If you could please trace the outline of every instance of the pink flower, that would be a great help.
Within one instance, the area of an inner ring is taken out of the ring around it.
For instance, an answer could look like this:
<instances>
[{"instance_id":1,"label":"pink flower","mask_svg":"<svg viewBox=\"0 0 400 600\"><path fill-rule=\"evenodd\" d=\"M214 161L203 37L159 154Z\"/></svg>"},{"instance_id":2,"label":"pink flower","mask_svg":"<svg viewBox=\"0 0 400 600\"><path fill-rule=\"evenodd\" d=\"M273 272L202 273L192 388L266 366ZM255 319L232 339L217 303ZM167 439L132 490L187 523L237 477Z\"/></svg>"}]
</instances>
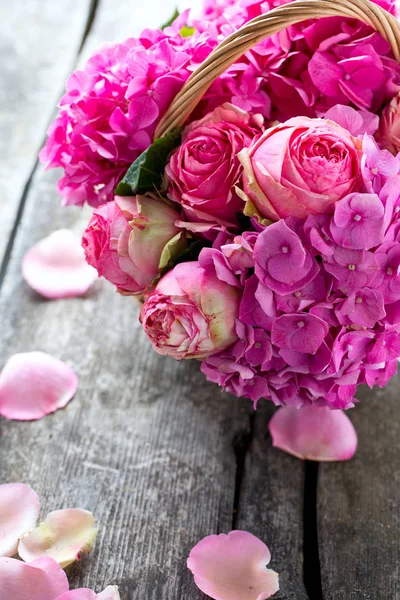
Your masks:
<instances>
[{"instance_id":1,"label":"pink flower","mask_svg":"<svg viewBox=\"0 0 400 600\"><path fill-rule=\"evenodd\" d=\"M166 168L166 173L168 180L168 196L183 207L185 213L189 220L223 224L229 226L236 226L236 213L242 211L242 202L235 193L234 187L239 181L241 174L241 166L236 154L251 143L255 135L261 131L260 123L245 112L229 104L224 104L201 120L190 125L184 132L181 146L174 152Z\"/></svg>"},{"instance_id":2,"label":"pink flower","mask_svg":"<svg viewBox=\"0 0 400 600\"><path fill-rule=\"evenodd\" d=\"M328 332L328 326L321 318L306 313L302 314L283 315L274 322L272 329L272 343L281 348L292 350L303 353L315 354L322 343Z\"/></svg>"},{"instance_id":3,"label":"pink flower","mask_svg":"<svg viewBox=\"0 0 400 600\"><path fill-rule=\"evenodd\" d=\"M242 151L239 156L244 167L244 190L248 199L255 207L261 216L274 220L287 216L304 217L309 214L332 213L335 202L351 192L359 189L361 184L360 165L361 142L353 137L344 129L334 122L303 117L297 117L268 130L248 149Z\"/></svg>"},{"instance_id":4,"label":"pink flower","mask_svg":"<svg viewBox=\"0 0 400 600\"><path fill-rule=\"evenodd\" d=\"M367 289L358 291L356 294L353 294L339 304L336 313L341 324L353 324L371 328L375 326L378 321L384 318L386 314L384 308L383 298L381 293L377 290Z\"/></svg>"},{"instance_id":5,"label":"pink flower","mask_svg":"<svg viewBox=\"0 0 400 600\"><path fill-rule=\"evenodd\" d=\"M399 243L386 242L376 251L375 256L379 265L380 269L374 281L374 285L384 296L385 302L390 303L394 302L400 299L400 247Z\"/></svg>"},{"instance_id":6,"label":"pink flower","mask_svg":"<svg viewBox=\"0 0 400 600\"><path fill-rule=\"evenodd\" d=\"M204 358L226 348L236 340L235 321L238 315L240 295L239 289L218 279L212 269L203 269L198 262L180 263L162 278L155 289L146 300L141 312L141 321L147 336L158 353L171 356L177 359L188 358Z\"/></svg>"},{"instance_id":7,"label":"pink flower","mask_svg":"<svg viewBox=\"0 0 400 600\"><path fill-rule=\"evenodd\" d=\"M181 229L174 224L180 215L164 201L153 195L142 196L138 195L134 197L129 196L123 197L116 196L114 200L96 210L84 234L82 242L88 263L97 269L98 273L117 286L119 292L126 294L141 294L158 275L160 268L167 266L169 260L175 253L185 249L186 241Z\"/></svg>"},{"instance_id":8,"label":"pink flower","mask_svg":"<svg viewBox=\"0 0 400 600\"><path fill-rule=\"evenodd\" d=\"M334 250L333 254L329 262L325 263L325 268L327 272L332 274L337 279L337 287L347 294L353 293L371 283L379 269L377 258L373 253L362 250L350 250L337 246Z\"/></svg>"},{"instance_id":9,"label":"pink flower","mask_svg":"<svg viewBox=\"0 0 400 600\"><path fill-rule=\"evenodd\" d=\"M87 202L92 206L97 207L112 200L114 189L132 163L152 142L157 122L190 74L188 67L192 52L186 52L183 46L186 42L176 33L172 38L159 31L143 33L140 39L129 39L122 43L106 46L93 55L82 70L75 71L68 80L66 93L61 100L59 115L49 129L47 141L39 156L47 168L60 167L64 169L64 175L57 185L65 203L81 205Z\"/></svg>"},{"instance_id":10,"label":"pink flower","mask_svg":"<svg viewBox=\"0 0 400 600\"><path fill-rule=\"evenodd\" d=\"M306 251L299 237L281 220L266 228L258 237L254 250L255 266L256 275L263 284L275 292L286 294L300 290L310 283L318 273L319 269L317 263L310 253Z\"/></svg>"},{"instance_id":11,"label":"pink flower","mask_svg":"<svg viewBox=\"0 0 400 600\"><path fill-rule=\"evenodd\" d=\"M361 194L353 193L346 197L336 204L334 217L331 223L331 231L334 241L346 248L367 250L382 243L384 239L384 207L380 199L376 194Z\"/></svg>"},{"instance_id":12,"label":"pink flower","mask_svg":"<svg viewBox=\"0 0 400 600\"><path fill-rule=\"evenodd\" d=\"M372 135L376 134L379 124L379 116L365 110L361 110L357 111L349 106L337 104L326 112L325 119L327 119L335 122L348 131L355 137L363 137L365 133Z\"/></svg>"},{"instance_id":13,"label":"pink flower","mask_svg":"<svg viewBox=\"0 0 400 600\"><path fill-rule=\"evenodd\" d=\"M400 151L400 94L398 93L384 109L380 121L378 140L382 147L388 150L395 155Z\"/></svg>"},{"instance_id":14,"label":"pink flower","mask_svg":"<svg viewBox=\"0 0 400 600\"><path fill-rule=\"evenodd\" d=\"M387 181L389 177L397 175L400 170L400 162L398 158L393 156L388 150L381 150L371 136L365 135L363 139L363 153L361 165L362 171L362 175L368 192L379 193Z\"/></svg>"},{"instance_id":15,"label":"pink flower","mask_svg":"<svg viewBox=\"0 0 400 600\"><path fill-rule=\"evenodd\" d=\"M337 56L333 53L328 51L323 52L317 51L309 62L309 72L313 82L323 95L345 101L346 98L360 108L370 110L373 106L374 94L382 89L386 80L384 66L380 56L370 44L359 45L354 48L344 57Z\"/></svg>"}]
</instances>

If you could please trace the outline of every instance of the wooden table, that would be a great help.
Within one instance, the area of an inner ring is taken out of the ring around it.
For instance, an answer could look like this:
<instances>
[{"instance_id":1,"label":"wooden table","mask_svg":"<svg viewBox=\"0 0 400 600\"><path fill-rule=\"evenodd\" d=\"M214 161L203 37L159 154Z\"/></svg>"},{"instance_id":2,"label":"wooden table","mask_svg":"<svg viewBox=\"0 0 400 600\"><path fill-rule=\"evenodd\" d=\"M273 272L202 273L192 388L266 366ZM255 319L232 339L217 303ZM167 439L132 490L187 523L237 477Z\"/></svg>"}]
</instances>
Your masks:
<instances>
[{"instance_id":1,"label":"wooden table","mask_svg":"<svg viewBox=\"0 0 400 600\"><path fill-rule=\"evenodd\" d=\"M21 277L21 259L31 245L57 228L68 227L81 234L90 213L61 207L56 190L57 172L44 173L36 158L69 72L104 41L122 40L146 26L157 26L171 15L174 0L22 0L0 3L1 38L0 155L0 366L15 352L43 350L71 363L79 374L79 392L67 408L35 423L0 421L1 456L0 482L30 482L42 499L42 516L57 508L78 506L93 511L99 524L99 537L91 554L69 570L71 587L89 586L99 591L109 583L119 584L123 600L199 600L205 597L197 590L184 564L190 548L205 535L240 528L253 532L270 546L273 558L271 566L281 574L281 589L275 600L400 600L400 421L399 380L395 381L384 391L360 391L361 404L351 414L360 437L357 457L347 464L306 464L272 448L266 425L273 409L267 402L253 415L248 402L223 394L200 374L198 364L163 359L153 352L140 329L136 302L119 296L108 283L100 280L86 298L52 302L43 300L27 288Z\"/></svg>"}]
</instances>

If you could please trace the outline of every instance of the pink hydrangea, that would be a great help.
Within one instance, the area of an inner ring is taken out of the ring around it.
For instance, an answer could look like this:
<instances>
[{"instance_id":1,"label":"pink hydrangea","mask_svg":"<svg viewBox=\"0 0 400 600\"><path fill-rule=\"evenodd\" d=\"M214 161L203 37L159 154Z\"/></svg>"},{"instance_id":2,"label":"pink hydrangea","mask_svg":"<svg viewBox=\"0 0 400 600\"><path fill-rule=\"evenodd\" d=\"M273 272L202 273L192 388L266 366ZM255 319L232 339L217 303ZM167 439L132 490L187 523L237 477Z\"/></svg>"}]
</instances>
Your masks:
<instances>
[{"instance_id":1,"label":"pink hydrangea","mask_svg":"<svg viewBox=\"0 0 400 600\"><path fill-rule=\"evenodd\" d=\"M246 232L247 241L239 236L230 242L202 251L198 260L210 262L211 254L217 276L225 281L236 279L237 285L243 286L242 296L236 328L238 339L232 346L204 360L201 368L208 378L233 394L250 398L256 405L261 398L270 398L276 405L304 406L311 405L342 409L352 407L359 383L384 386L397 370L396 362L400 352L400 284L399 218L400 177L389 177L378 193L370 194L365 185L359 193L350 194L335 204L333 215L310 216L305 219L286 218L266 227L254 222L255 230ZM389 168L392 158L383 151L378 158L384 172ZM242 256L244 260L231 262L234 255ZM363 146L368 151L370 140Z\"/></svg>"}]
</instances>

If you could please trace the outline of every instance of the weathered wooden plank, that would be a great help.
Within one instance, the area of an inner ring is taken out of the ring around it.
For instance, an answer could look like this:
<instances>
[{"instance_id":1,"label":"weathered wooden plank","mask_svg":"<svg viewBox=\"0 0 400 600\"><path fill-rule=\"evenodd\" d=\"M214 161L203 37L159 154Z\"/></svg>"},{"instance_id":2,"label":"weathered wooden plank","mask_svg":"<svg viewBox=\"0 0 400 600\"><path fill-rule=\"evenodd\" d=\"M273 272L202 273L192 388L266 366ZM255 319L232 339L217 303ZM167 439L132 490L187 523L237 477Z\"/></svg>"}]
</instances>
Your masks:
<instances>
[{"instance_id":1,"label":"weathered wooden plank","mask_svg":"<svg viewBox=\"0 0 400 600\"><path fill-rule=\"evenodd\" d=\"M271 550L272 558L270 567L280 574L280 590L274 598L278 600L309 600L303 582L303 506L304 484L304 463L272 447L268 429L268 422L274 410L272 404L266 404L257 410L253 423L253 437L246 456L245 471L238 511L237 528L250 531L265 541Z\"/></svg>"},{"instance_id":2,"label":"weathered wooden plank","mask_svg":"<svg viewBox=\"0 0 400 600\"><path fill-rule=\"evenodd\" d=\"M90 0L24 0L24 2L0 2L1 35L0 40L0 79L1 83L0 96L0 267L3 260L10 234L13 228L24 191L36 162L37 153L44 139L45 131L68 75L76 58L89 15Z\"/></svg>"},{"instance_id":3,"label":"weathered wooden plank","mask_svg":"<svg viewBox=\"0 0 400 600\"><path fill-rule=\"evenodd\" d=\"M40 349L70 362L79 373L80 387L76 397L65 410L36 423L16 423L0 420L0 435L3 459L0 464L0 481L22 480L33 485L42 498L42 514L61 506L81 506L94 511L100 526L99 538L93 553L70 571L71 587L88 586L99 590L111 581L119 584L124 600L181 598L196 600L201 597L185 567L186 558L190 548L205 534L231 529L236 471L233 439L249 426L247 403L221 394L215 386L206 384L197 364L175 363L155 355L145 339L137 320L138 309L134 302L119 296L105 283L99 282L87 298L47 303L26 288L19 273L22 255L33 243L57 227L66 226L81 232L88 218L87 214L61 208L55 196L56 174L38 170L33 179L0 296L0 364L14 352ZM101 34L92 33L89 43L94 46L105 40L120 37L113 27L102 29L109 13L105 11L97 21ZM102 2L101 9L110 8L115 2ZM126 16L114 26L123 30Z\"/></svg>"},{"instance_id":4,"label":"weathered wooden plank","mask_svg":"<svg viewBox=\"0 0 400 600\"><path fill-rule=\"evenodd\" d=\"M384 390L359 390L360 403L350 414L359 436L359 447L355 458L348 463L324 464L319 466L318 503L318 535L324 600L335 600L342 597L348 600L400 600L400 437L399 404L400 381L398 377Z\"/></svg>"},{"instance_id":5,"label":"weathered wooden plank","mask_svg":"<svg viewBox=\"0 0 400 600\"><path fill-rule=\"evenodd\" d=\"M100 284L87 298L48 303L27 292L19 276L20 259L32 236L45 233L48 218L42 217L37 224L32 217L46 205L55 226L61 225L64 216L53 209L51 192L35 180L0 304L2 338L0 362L13 352L39 348L69 361L79 373L80 382L79 393L66 409L36 423L16 423L0 421L0 435L3 459L0 465L0 481L18 480L31 482L43 500L43 515L50 509L63 506L81 506L94 511L100 526L99 539L93 552L71 571L72 587L89 586L98 589L110 582L119 583L125 600L182 598L197 600L200 596L184 566L190 547L204 535L231 527L236 466L232 442L235 435L248 427L246 403L221 395L215 386L206 384L197 364L177 363L155 355L145 340L137 320L138 310L133 301L118 296L109 286Z\"/></svg>"}]
</instances>

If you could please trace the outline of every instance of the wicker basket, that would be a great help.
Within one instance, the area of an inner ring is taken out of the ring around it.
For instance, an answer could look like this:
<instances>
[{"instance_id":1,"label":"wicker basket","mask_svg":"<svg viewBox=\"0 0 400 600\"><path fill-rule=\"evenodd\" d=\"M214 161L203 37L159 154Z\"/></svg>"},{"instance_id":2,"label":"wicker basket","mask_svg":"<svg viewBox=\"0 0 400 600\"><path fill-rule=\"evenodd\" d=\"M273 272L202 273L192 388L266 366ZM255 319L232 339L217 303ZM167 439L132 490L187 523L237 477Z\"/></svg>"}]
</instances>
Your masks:
<instances>
[{"instance_id":1,"label":"wicker basket","mask_svg":"<svg viewBox=\"0 0 400 600\"><path fill-rule=\"evenodd\" d=\"M396 60L400 62L400 23L390 14L382 8L368 0L299 0L277 8L248 22L224 40L192 74L172 103L156 130L155 137L161 137L178 126L182 126L200 101L209 87L221 74L233 64L249 49L266 38L290 26L306 20L331 16L338 16L354 18L362 21L369 25L377 31L389 42Z\"/></svg>"}]
</instances>

